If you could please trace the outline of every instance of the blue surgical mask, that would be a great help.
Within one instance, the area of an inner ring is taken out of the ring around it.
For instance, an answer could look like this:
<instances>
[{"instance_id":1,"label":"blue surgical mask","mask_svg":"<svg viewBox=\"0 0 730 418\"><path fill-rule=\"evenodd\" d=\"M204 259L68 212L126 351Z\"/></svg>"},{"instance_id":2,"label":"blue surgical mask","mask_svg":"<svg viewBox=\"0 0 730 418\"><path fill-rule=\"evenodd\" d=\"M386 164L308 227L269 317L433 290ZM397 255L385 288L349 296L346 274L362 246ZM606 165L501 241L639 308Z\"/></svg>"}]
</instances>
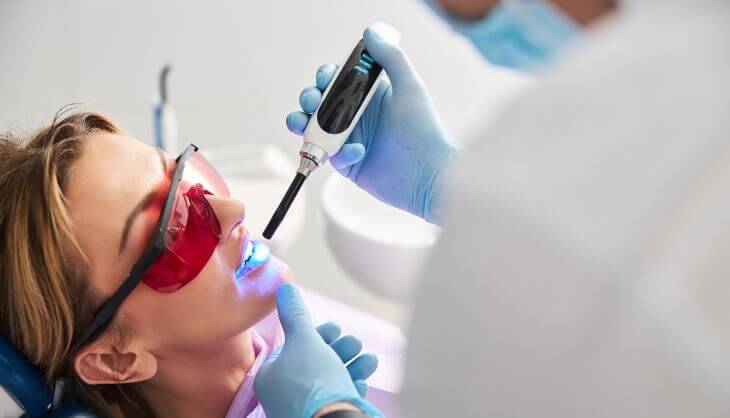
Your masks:
<instances>
[{"instance_id":1,"label":"blue surgical mask","mask_svg":"<svg viewBox=\"0 0 730 418\"><path fill-rule=\"evenodd\" d=\"M469 39L489 62L494 64L518 70L537 71L549 66L565 49L579 39L583 30L571 19L546 0L503 0L483 19L473 22L464 22L447 14L435 0L425 0L428 5L441 17L449 23L454 30Z\"/></svg>"}]
</instances>

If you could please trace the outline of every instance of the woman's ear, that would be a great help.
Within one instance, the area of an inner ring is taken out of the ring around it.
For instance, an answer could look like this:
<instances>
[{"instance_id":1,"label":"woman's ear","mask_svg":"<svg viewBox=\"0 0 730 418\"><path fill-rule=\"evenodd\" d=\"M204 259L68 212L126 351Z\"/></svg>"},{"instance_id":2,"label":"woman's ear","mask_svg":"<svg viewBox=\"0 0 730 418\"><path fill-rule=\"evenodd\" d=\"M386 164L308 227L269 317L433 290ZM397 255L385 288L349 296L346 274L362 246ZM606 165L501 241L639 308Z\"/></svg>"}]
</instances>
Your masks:
<instances>
[{"instance_id":1,"label":"woman's ear","mask_svg":"<svg viewBox=\"0 0 730 418\"><path fill-rule=\"evenodd\" d=\"M122 384L142 381L150 379L157 373L157 361L153 354L133 345L129 345L121 348L111 343L109 338L102 336L99 340L81 349L74 359L74 367L77 375L86 383L91 385L106 384Z\"/></svg>"}]
</instances>

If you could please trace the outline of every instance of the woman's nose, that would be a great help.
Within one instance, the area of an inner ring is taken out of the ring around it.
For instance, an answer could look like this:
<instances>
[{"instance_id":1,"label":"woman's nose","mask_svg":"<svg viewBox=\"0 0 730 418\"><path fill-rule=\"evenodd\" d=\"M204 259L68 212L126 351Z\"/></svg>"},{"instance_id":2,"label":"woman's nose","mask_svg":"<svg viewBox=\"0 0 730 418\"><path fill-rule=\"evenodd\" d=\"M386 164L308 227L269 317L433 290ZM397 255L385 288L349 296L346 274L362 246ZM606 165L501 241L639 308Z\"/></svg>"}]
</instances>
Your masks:
<instances>
[{"instance_id":1,"label":"woman's nose","mask_svg":"<svg viewBox=\"0 0 730 418\"><path fill-rule=\"evenodd\" d=\"M244 204L238 200L230 198L212 195L205 195L220 224L222 236L225 238L229 235L233 228L243 222L246 210Z\"/></svg>"}]
</instances>

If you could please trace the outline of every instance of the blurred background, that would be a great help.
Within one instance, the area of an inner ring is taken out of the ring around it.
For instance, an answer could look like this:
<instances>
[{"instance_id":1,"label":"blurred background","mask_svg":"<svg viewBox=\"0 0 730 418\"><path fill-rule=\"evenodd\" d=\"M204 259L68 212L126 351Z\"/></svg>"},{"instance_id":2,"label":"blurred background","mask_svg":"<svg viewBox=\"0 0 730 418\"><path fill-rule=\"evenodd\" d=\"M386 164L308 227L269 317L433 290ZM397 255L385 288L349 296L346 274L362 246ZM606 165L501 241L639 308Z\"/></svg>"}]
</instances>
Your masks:
<instances>
[{"instance_id":1,"label":"blurred background","mask_svg":"<svg viewBox=\"0 0 730 418\"><path fill-rule=\"evenodd\" d=\"M170 102L176 110L180 143L193 142L216 155L235 156L243 148L259 149L264 144L272 144L294 163L301 140L288 132L284 119L289 112L297 109L300 90L314 83L314 73L320 64L341 61L347 56L369 22L384 21L398 28L403 36L402 45L430 89L437 105L456 142L467 143L475 127L490 123L508 103L530 86L530 81L484 63L466 42L450 32L419 0L351 0L213 1L197 2L133 0L48 0L26 1L0 0L0 128L29 132L50 121L62 104L84 103L86 108L110 115L132 136L153 145L152 107L157 97L159 72L166 63L173 67L168 81ZM301 284L403 326L407 320L407 310L400 304L379 296L359 284L357 273L333 253L321 207L322 188L333 169L327 167L316 172L308 181L301 225L282 257L288 263ZM253 201L267 199L273 207L286 187L281 185L270 193L247 193L239 198L250 207ZM271 213L260 213L258 217L267 218ZM377 257L368 253L358 257ZM287 180L294 171L286 171ZM382 264L375 258L373 266Z\"/></svg>"}]
</instances>

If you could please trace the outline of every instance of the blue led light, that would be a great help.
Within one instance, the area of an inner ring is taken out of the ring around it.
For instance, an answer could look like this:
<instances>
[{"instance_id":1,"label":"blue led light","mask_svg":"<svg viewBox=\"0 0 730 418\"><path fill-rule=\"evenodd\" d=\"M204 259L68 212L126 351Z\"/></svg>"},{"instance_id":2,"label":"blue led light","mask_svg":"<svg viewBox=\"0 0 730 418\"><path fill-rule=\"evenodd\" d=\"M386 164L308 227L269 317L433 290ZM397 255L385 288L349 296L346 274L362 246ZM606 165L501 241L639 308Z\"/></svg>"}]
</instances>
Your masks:
<instances>
[{"instance_id":1,"label":"blue led light","mask_svg":"<svg viewBox=\"0 0 730 418\"><path fill-rule=\"evenodd\" d=\"M246 275L264 265L269 260L271 253L269 247L265 244L259 241L255 241L250 244L253 245L253 250L250 257L240 265L236 272L236 278L241 279Z\"/></svg>"},{"instance_id":2,"label":"blue led light","mask_svg":"<svg viewBox=\"0 0 730 418\"><path fill-rule=\"evenodd\" d=\"M373 68L375 61L367 52L363 52L358 62L353 69L358 73L365 76L369 76L369 70Z\"/></svg>"},{"instance_id":3,"label":"blue led light","mask_svg":"<svg viewBox=\"0 0 730 418\"><path fill-rule=\"evenodd\" d=\"M258 242L254 242L254 250L248 264L257 267L265 263L269 259L270 255L270 251L269 247L265 244L257 241Z\"/></svg>"}]
</instances>

